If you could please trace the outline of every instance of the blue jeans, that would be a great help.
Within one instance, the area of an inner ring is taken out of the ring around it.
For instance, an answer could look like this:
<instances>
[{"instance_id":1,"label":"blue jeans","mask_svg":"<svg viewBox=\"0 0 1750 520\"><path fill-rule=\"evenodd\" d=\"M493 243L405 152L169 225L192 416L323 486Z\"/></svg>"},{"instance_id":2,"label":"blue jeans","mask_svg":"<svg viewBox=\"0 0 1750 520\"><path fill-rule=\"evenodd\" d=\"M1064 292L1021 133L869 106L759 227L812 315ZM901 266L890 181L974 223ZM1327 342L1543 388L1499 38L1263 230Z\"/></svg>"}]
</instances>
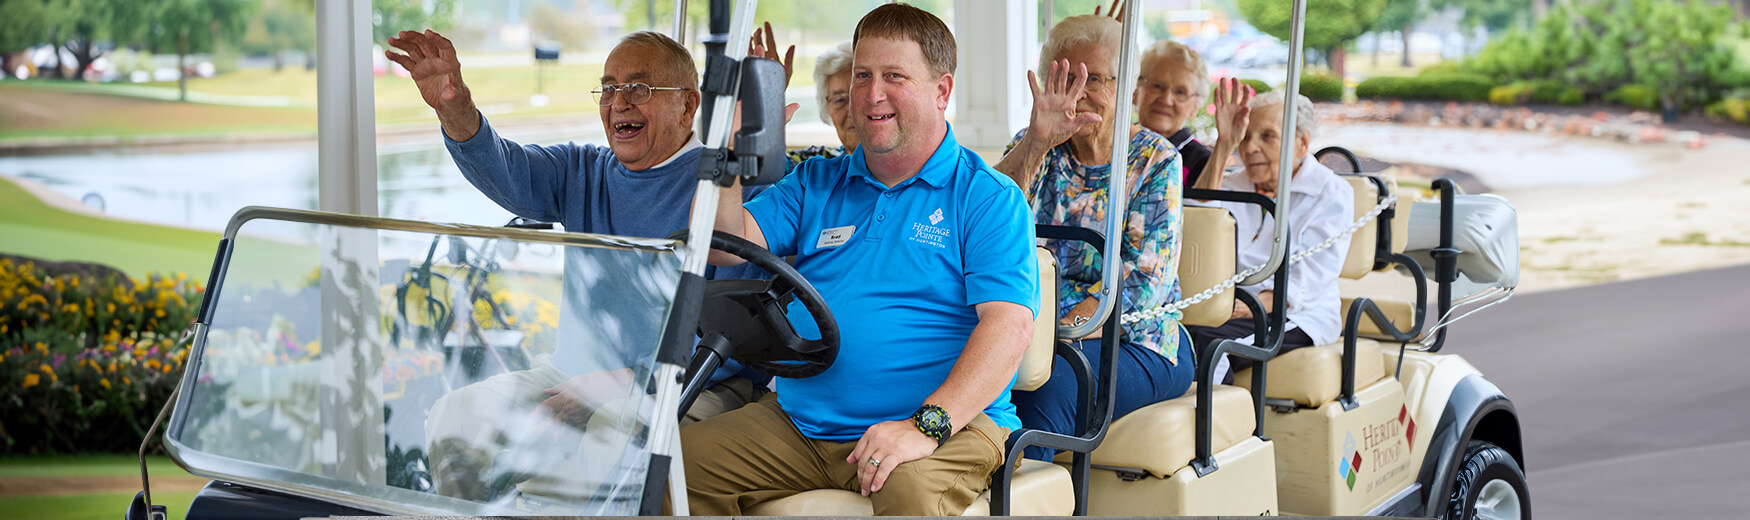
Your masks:
<instances>
[{"instance_id":1,"label":"blue jeans","mask_svg":"<svg viewBox=\"0 0 1750 520\"><path fill-rule=\"evenodd\" d=\"M1115 354L1116 367L1114 420L1147 405L1182 396L1195 378L1195 358L1189 336L1181 331L1177 364L1170 363L1166 357L1154 351L1130 343L1122 343ZM1069 435L1075 435L1076 400L1079 383L1069 365L1061 358L1055 358L1051 379L1034 391L1015 391L1011 398L1024 427ZM1094 374L1100 374L1099 340L1084 340L1075 345L1087 358ZM1034 446L1026 448L1026 458L1049 461L1057 454L1055 449Z\"/></svg>"}]
</instances>

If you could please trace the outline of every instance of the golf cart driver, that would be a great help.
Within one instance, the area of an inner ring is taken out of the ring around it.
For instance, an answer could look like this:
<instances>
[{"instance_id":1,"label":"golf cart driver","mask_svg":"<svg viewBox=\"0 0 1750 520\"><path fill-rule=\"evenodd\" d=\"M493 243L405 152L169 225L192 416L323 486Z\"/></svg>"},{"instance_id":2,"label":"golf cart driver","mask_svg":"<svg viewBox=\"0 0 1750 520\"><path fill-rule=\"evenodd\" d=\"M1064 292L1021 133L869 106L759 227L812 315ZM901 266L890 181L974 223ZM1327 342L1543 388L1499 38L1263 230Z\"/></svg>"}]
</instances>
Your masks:
<instances>
[{"instance_id":1,"label":"golf cart driver","mask_svg":"<svg viewBox=\"0 0 1750 520\"><path fill-rule=\"evenodd\" d=\"M988 476L1003 460L1002 440L1019 425L1007 396L1033 327L1038 278L1031 219L1018 187L956 142L944 114L954 82L955 43L945 24L931 14L905 4L886 4L864 16L856 32L850 116L862 143L852 155L808 162L742 207L738 188L726 189L717 216L717 229L769 248L776 255L797 255L796 269L811 280L839 316L857 316L843 321L838 361L820 375L804 379L778 378L778 396L692 425L681 430L688 500L695 515L737 515L759 503L815 489L834 488L860 492L872 498L875 514L940 515L961 513L988 485ZM713 252L714 263L736 261ZM792 313L800 331L810 324Z\"/></svg>"}]
</instances>

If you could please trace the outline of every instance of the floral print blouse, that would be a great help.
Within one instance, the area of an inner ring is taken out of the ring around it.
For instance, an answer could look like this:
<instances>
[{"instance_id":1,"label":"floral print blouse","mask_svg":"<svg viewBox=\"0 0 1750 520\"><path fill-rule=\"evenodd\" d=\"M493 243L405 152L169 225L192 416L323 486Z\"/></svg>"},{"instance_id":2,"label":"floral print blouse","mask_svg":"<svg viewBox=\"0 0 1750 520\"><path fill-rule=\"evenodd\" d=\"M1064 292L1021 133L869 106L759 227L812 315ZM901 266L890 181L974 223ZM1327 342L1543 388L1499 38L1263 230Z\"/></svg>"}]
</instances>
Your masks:
<instances>
[{"instance_id":1,"label":"floral print blouse","mask_svg":"<svg viewBox=\"0 0 1750 520\"><path fill-rule=\"evenodd\" d=\"M1124 267L1122 301L1115 312L1128 313L1154 308L1180 299L1180 287L1177 275L1183 214L1181 157L1173 146L1158 133L1133 125L1137 131L1130 140L1127 183L1129 187L1128 212L1121 252ZM1076 162L1066 141L1049 151L1028 190L1037 223L1103 229L1105 215L1110 165L1087 166ZM1082 242L1051 240L1045 244L1060 261L1058 316L1059 320L1084 299L1102 294L1102 254ZM1155 351L1177 365L1181 313L1175 312L1122 327L1122 340ZM1010 149L1026 133L1023 129L1009 145Z\"/></svg>"}]
</instances>

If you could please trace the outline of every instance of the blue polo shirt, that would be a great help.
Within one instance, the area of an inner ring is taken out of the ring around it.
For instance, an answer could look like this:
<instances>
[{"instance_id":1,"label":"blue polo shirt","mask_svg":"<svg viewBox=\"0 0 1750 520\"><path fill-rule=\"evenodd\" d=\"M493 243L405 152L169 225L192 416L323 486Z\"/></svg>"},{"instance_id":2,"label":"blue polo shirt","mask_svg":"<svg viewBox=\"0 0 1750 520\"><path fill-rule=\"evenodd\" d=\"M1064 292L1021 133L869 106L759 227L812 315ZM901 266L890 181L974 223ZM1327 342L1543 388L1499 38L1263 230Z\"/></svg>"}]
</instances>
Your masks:
<instances>
[{"instance_id":1,"label":"blue polo shirt","mask_svg":"<svg viewBox=\"0 0 1750 520\"><path fill-rule=\"evenodd\" d=\"M821 375L802 379L778 378L778 401L805 437L836 441L855 441L874 423L908 418L945 381L978 321L975 304L994 301L1013 302L1037 311L1038 272L1033 250L1035 231L1029 208L1016 184L957 143L950 126L945 139L918 174L889 189L868 171L861 148L847 156L809 161L744 205L759 225L772 253L797 256L796 268L823 295L839 325L842 346L834 364ZM1021 425L1006 390L983 410L998 424L1013 431ZM793 303L787 311L799 334L818 338L818 327L800 303Z\"/></svg>"}]
</instances>

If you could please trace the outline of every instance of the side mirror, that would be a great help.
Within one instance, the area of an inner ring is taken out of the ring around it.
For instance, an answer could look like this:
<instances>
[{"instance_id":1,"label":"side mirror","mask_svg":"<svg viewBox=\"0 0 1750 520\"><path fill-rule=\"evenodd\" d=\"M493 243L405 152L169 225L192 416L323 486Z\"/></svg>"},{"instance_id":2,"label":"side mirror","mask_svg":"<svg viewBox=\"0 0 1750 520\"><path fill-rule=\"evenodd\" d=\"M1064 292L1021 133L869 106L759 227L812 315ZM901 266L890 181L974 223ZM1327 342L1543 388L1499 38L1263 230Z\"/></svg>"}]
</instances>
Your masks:
<instances>
[{"instance_id":1,"label":"side mirror","mask_svg":"<svg viewBox=\"0 0 1750 520\"><path fill-rule=\"evenodd\" d=\"M737 99L741 102L742 124L735 136L734 154L738 164L735 170L744 185L762 185L775 183L784 175L788 161L784 142L785 108L785 72L781 63L774 60L750 57L741 61L741 77Z\"/></svg>"}]
</instances>

